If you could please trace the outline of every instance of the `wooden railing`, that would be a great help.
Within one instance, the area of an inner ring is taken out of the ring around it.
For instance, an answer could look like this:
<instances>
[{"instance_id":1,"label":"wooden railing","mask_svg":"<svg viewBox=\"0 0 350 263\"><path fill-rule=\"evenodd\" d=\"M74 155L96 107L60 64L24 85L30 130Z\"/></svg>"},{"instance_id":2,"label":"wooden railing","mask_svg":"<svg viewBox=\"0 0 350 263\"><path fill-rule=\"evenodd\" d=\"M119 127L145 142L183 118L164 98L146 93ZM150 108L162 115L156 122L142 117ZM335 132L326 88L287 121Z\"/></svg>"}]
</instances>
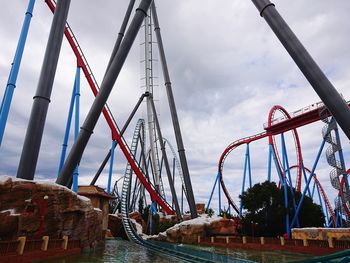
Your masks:
<instances>
[{"instance_id":1,"label":"wooden railing","mask_svg":"<svg viewBox=\"0 0 350 263\"><path fill-rule=\"evenodd\" d=\"M20 237L15 241L0 241L0 263L1 261L1 256L16 255L20 255L31 252L36 251L57 250L57 249L61 250L81 248L80 240L68 240L68 236L61 239L50 239L46 236L41 240L28 240L24 237Z\"/></svg>"},{"instance_id":2,"label":"wooden railing","mask_svg":"<svg viewBox=\"0 0 350 263\"><path fill-rule=\"evenodd\" d=\"M16 254L17 252L17 248L19 244L19 241L0 241L0 256L5 255Z\"/></svg>"},{"instance_id":3,"label":"wooden railing","mask_svg":"<svg viewBox=\"0 0 350 263\"><path fill-rule=\"evenodd\" d=\"M350 240L337 240L333 239L325 240L313 240L307 239L303 240L297 239L288 239L268 237L260 237L238 236L222 236L200 237L198 235L198 244L203 243L211 243L224 244L222 243L228 244L232 243L233 244L247 244L276 245L285 246L306 247L321 248L325 248L350 249Z\"/></svg>"}]
</instances>

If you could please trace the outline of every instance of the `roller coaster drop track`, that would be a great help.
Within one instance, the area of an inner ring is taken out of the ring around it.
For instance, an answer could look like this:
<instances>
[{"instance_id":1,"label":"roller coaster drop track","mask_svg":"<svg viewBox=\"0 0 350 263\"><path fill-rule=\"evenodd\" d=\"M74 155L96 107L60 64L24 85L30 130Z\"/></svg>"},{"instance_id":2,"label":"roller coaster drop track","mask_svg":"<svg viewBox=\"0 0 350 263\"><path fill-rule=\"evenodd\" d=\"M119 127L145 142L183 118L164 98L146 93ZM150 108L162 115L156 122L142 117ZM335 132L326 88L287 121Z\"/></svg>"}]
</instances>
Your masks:
<instances>
[{"instance_id":1,"label":"roller coaster drop track","mask_svg":"<svg viewBox=\"0 0 350 263\"><path fill-rule=\"evenodd\" d=\"M121 135L115 120L107 104L106 104L102 112L104 116L111 131L112 139L116 141L121 149L132 169L142 184L149 193L152 200L159 204L159 206L168 214L173 216L174 212L169 205L163 199L149 182L139 166L133 155L132 155L128 146L124 139ZM65 36L69 43L77 59L77 64L79 68L80 66L95 97L98 93L99 87L90 67L78 42L73 32L68 23L66 25L64 32ZM55 10L55 2L52 0L47 0L45 1L53 14Z\"/></svg>"},{"instance_id":2,"label":"roller coaster drop track","mask_svg":"<svg viewBox=\"0 0 350 263\"><path fill-rule=\"evenodd\" d=\"M151 250L160 253L169 255L186 261L187 262L252 262L250 261L230 258L226 256L217 254L207 251L200 251L173 244L170 244L153 241L148 241L139 236L129 216L131 210L130 208L132 192L132 170L129 164L127 164L120 196L121 212L123 226L127 235L130 240ZM131 152L135 157L138 146L138 142L144 140L144 119L139 119L135 128L131 146ZM175 154L174 150L168 142L171 151ZM118 192L116 186L117 182L114 189L118 195Z\"/></svg>"},{"instance_id":3,"label":"roller coaster drop track","mask_svg":"<svg viewBox=\"0 0 350 263\"><path fill-rule=\"evenodd\" d=\"M295 144L297 159L297 166L298 168L296 184L296 189L299 193L301 188L302 162L302 157L300 143L296 128L318 121L326 116L320 116L320 109L324 108L324 103L319 102L292 113L291 115L282 107L278 105L274 106L269 112L268 121L264 126L265 131L254 135L237 140L232 143L224 150L219 159L218 166L218 174L221 186L229 204L239 215L240 213L239 208L237 207L228 191L223 178L224 163L228 155L236 148L241 145L250 143L254 141L269 137L269 144L272 148L273 154L276 159L276 165L282 177L284 173L282 168L280 159L278 154L274 137L276 135L292 130ZM331 214L332 220L335 224L335 216L325 192L317 178L313 177L321 192L326 206ZM276 111L280 111L282 113L282 117L274 119ZM338 189L342 189L345 181L341 181L341 185ZM345 204L343 203L344 209L347 213L349 211ZM326 117L330 116L328 111ZM341 191L339 191L339 196L341 196ZM350 106L349 102L346 103Z\"/></svg>"}]
</instances>

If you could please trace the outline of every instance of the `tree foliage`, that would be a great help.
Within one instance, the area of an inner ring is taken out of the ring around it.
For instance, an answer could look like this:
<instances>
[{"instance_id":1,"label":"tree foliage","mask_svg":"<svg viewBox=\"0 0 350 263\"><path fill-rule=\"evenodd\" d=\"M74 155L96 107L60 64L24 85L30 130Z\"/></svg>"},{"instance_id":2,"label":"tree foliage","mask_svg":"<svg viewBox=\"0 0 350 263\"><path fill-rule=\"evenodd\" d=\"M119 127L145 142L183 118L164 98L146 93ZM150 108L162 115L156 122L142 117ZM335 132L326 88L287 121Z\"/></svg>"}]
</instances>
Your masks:
<instances>
[{"instance_id":1,"label":"tree foliage","mask_svg":"<svg viewBox=\"0 0 350 263\"><path fill-rule=\"evenodd\" d=\"M241 195L240 198L245 212L242 219L242 230L244 234L259 236L274 236L283 235L286 231L286 209L284 203L284 190L278 188L274 182L265 181L264 183L256 184ZM300 227L322 227L325 219L320 206L312 202L311 198L305 196L298 218ZM294 212L292 193L288 186L288 206L290 223L293 218ZM297 193L293 188L296 206L297 206L301 198L301 193Z\"/></svg>"}]
</instances>

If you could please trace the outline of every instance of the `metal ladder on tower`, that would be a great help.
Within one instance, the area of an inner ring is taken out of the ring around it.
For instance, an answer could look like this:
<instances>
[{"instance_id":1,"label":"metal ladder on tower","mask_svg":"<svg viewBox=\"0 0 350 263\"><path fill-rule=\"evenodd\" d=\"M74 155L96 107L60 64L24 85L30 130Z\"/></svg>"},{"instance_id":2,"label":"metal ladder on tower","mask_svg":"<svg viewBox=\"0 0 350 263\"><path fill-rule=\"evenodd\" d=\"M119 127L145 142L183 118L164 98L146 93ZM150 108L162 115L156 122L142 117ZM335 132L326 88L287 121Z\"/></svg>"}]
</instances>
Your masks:
<instances>
[{"instance_id":1,"label":"metal ladder on tower","mask_svg":"<svg viewBox=\"0 0 350 263\"><path fill-rule=\"evenodd\" d=\"M145 17L144 23L145 41L141 44L144 44L144 51L145 57L143 61L140 61L145 63L145 76L144 76L146 91L150 92L153 95L155 85L154 80L155 77L153 68L154 66L153 62L155 61L153 55L153 37L152 28L153 26L151 18L151 11L149 11L149 15ZM151 109L149 97L147 99L147 112L150 146L151 151L150 155L153 171L155 178L156 184L159 183L159 193L165 200L166 198L164 188L162 180L161 173L158 148L157 141L157 136L154 119L153 113Z\"/></svg>"}]
</instances>

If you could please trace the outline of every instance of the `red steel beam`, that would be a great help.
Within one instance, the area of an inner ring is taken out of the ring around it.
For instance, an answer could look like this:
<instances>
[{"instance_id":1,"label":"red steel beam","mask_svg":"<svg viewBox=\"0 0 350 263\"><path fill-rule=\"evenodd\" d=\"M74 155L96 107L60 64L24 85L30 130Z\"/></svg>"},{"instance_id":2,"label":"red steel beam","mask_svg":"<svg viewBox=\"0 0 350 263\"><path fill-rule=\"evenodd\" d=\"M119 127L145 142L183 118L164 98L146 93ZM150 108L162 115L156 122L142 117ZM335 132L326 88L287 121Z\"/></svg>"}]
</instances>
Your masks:
<instances>
[{"instance_id":1,"label":"red steel beam","mask_svg":"<svg viewBox=\"0 0 350 263\"><path fill-rule=\"evenodd\" d=\"M276 124L269 127L265 127L266 132L272 135L278 134L309 124L320 120L319 112L319 108L307 112L291 118ZM350 103L348 103L349 108L350 107ZM327 114L330 116L330 113Z\"/></svg>"}]
</instances>

